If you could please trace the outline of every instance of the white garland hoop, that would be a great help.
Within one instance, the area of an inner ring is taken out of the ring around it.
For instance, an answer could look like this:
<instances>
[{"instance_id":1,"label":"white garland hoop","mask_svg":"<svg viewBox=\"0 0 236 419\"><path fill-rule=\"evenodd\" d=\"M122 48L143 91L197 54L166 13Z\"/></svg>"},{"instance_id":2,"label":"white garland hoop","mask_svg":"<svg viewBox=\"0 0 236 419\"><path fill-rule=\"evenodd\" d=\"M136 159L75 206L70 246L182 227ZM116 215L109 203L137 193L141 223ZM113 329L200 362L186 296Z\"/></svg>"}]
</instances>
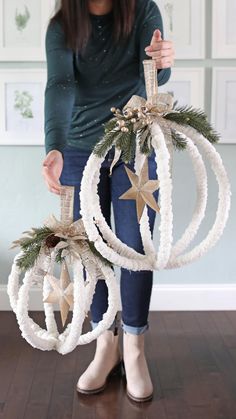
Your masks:
<instances>
[{"instance_id":1,"label":"white garland hoop","mask_svg":"<svg viewBox=\"0 0 236 419\"><path fill-rule=\"evenodd\" d=\"M44 265L48 273L52 273L55 260L53 254L49 257L42 256L32 269L27 270L23 279L23 283L19 288L19 278L21 271L16 262L23 252L21 252L15 256L10 275L8 278L8 293L11 305L15 313L23 337L34 347L43 350L55 350L62 354L65 354L72 351L77 345L89 343L98 336L111 325L117 312L119 305L119 290L113 269L102 264L98 257L95 258L99 268L101 270L108 287L108 308L102 319L98 324L96 328L82 335L81 332L86 313L90 307L93 296L96 283L96 266L94 263L94 271L89 278L89 284L85 286L83 274L83 266L80 258L73 258L72 264L74 284L74 305L73 309L72 320L67 326L63 333L59 334L54 315L52 303L44 303L46 325L47 329L42 328L29 317L28 312L29 291L35 278L38 266L40 269ZM49 290L49 282L44 278L43 292L45 298Z\"/></svg>"},{"instance_id":2,"label":"white garland hoop","mask_svg":"<svg viewBox=\"0 0 236 419\"><path fill-rule=\"evenodd\" d=\"M215 222L205 239L203 240L189 252L183 255L177 254L180 256L172 255L167 265L167 269L172 269L191 263L201 257L215 245L220 238L222 234L228 219L231 202L231 192L230 183L225 169L220 155L215 148L204 136L200 134L192 127L184 127L172 122L171 125L188 139L191 138L193 142L197 143L197 145L201 147L205 153L206 157L209 161L217 180L219 189L218 196L218 205Z\"/></svg>"},{"instance_id":3,"label":"white garland hoop","mask_svg":"<svg viewBox=\"0 0 236 419\"><path fill-rule=\"evenodd\" d=\"M119 266L134 270L151 269L159 270L176 268L195 260L205 253L219 240L227 221L230 205L230 185L221 159L214 147L208 140L191 127L187 128L171 121L167 121L169 126L176 129L181 136L186 139L186 148L192 162L197 184L197 198L192 219L179 240L172 246L173 215L172 208L172 185L169 166L170 156L163 133L158 123L154 121L151 126L152 140L157 168L157 175L160 182L160 241L158 252L155 251L151 235L146 207L140 221L140 231L145 252L140 254L120 241L108 225L101 211L97 189L100 176L100 167L104 159L91 154L84 169L80 192L81 212L88 237L93 240L96 248L106 258ZM195 250L188 253L184 257L182 254L194 239L205 215L207 200L207 175L205 166L198 148L200 144L210 160L213 171L216 175L220 190L219 195L219 206L217 219L212 231L207 237ZM135 161L135 173L139 173L143 156L138 151L136 146ZM95 225L94 218L95 218L103 237L99 233ZM108 247L104 240L109 241L113 248Z\"/></svg>"},{"instance_id":4,"label":"white garland hoop","mask_svg":"<svg viewBox=\"0 0 236 419\"><path fill-rule=\"evenodd\" d=\"M90 240L93 241L96 248L103 256L112 262L127 269L138 270L152 269L154 258L152 247L149 246L150 254L140 254L128 246L119 239L109 227L102 213L98 194L96 190L100 175L100 168L104 158L91 153L84 169L81 183L80 194L81 213L86 231ZM162 194L160 202L161 225L160 228L162 232L158 254L160 266L164 266L167 262L170 253L172 240L172 206L171 197L172 187L169 166L169 161L170 157L162 130L159 127L159 134L155 141L158 149L157 160L159 171L159 179L162 186ZM95 225L94 218L95 218L101 232L113 247L113 250L104 242ZM140 163L137 157L135 158L136 170L140 170ZM143 224L147 218L142 216L139 224ZM150 228L145 226L145 230L150 237ZM144 236L143 240L146 244L147 241Z\"/></svg>"}]
</instances>

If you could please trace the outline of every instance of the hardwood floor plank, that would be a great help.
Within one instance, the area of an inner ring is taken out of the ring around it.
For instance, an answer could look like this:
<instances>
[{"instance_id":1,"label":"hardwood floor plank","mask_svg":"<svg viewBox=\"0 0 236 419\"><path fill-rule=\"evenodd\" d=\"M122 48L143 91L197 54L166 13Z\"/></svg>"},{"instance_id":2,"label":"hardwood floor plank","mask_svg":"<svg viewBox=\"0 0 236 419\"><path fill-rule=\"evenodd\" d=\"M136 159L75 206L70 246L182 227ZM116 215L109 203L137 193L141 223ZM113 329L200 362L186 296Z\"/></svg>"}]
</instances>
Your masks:
<instances>
[{"instance_id":1,"label":"hardwood floor plank","mask_svg":"<svg viewBox=\"0 0 236 419\"><path fill-rule=\"evenodd\" d=\"M166 389L173 389L182 388L182 383L171 348L168 335L165 328L163 320L164 316L163 313L152 312L149 314L150 320L150 333L147 337L147 343L151 345L153 350L150 358L155 360L158 374L160 378L160 385L162 390L160 396L163 397L163 391Z\"/></svg>"},{"instance_id":2,"label":"hardwood floor plank","mask_svg":"<svg viewBox=\"0 0 236 419\"><path fill-rule=\"evenodd\" d=\"M0 368L1 375L0 384L0 414L4 410L6 402L7 395L18 363L21 352L24 346L23 339L21 335L14 312L1 311L0 314Z\"/></svg>"},{"instance_id":3,"label":"hardwood floor plank","mask_svg":"<svg viewBox=\"0 0 236 419\"><path fill-rule=\"evenodd\" d=\"M205 404L204 393L200 385L198 371L197 367L192 357L191 349L187 338L185 335L181 321L181 312L173 313L175 312L165 312L164 318L164 322L166 329L166 331L169 336L170 342L172 349L173 356L175 360L178 370L180 376L182 381L183 395L183 399L188 406L201 406Z\"/></svg>"},{"instance_id":4,"label":"hardwood floor plank","mask_svg":"<svg viewBox=\"0 0 236 419\"><path fill-rule=\"evenodd\" d=\"M236 403L235 399L236 389L236 312L178 312L166 311L164 312L150 312L149 316L150 328L145 337L145 346L147 359L154 388L154 397L150 402L137 403L129 399L126 393L126 379L120 375L111 377L104 391L96 395L82 395L76 391L77 380L94 356L96 342L79 346L71 353L63 356L55 351L41 351L34 348L25 341L21 335L14 313L10 312L0 312L0 419L105 419L109 418L118 419L236 419ZM44 325L44 313L34 312L30 315L42 326ZM88 317L83 328L83 332L91 330ZM120 330L119 341L122 349L122 330ZM59 313L56 311L56 319L60 325Z\"/></svg>"},{"instance_id":5,"label":"hardwood floor plank","mask_svg":"<svg viewBox=\"0 0 236 419\"><path fill-rule=\"evenodd\" d=\"M231 372L235 370L236 364L226 347L212 318L210 312L197 312L195 315L204 336L206 344L210 351L218 368L217 372L208 374L208 379L211 383L213 397L212 398L212 415L217 419L222 418L222 410L224 413L224 419L232 418L232 413L236 416L235 404L234 399L236 381L235 374Z\"/></svg>"},{"instance_id":6,"label":"hardwood floor plank","mask_svg":"<svg viewBox=\"0 0 236 419\"><path fill-rule=\"evenodd\" d=\"M34 375L34 369L36 368L40 355L40 351L31 347L26 341L20 355L18 364L17 364L7 396L6 403L3 411L4 419L23 419L27 401L28 396L30 392L31 387Z\"/></svg>"},{"instance_id":7,"label":"hardwood floor plank","mask_svg":"<svg viewBox=\"0 0 236 419\"><path fill-rule=\"evenodd\" d=\"M85 345L81 345L77 346L76 351L76 358L74 379L73 398L72 416L70 417L73 419L96 419L95 411L94 403L99 396L94 395L92 399L86 395L77 392L76 385L80 375L84 372L90 362L93 358L96 346L96 342L92 341L91 343ZM83 334L91 330L88 318L86 318L83 327ZM95 401L93 398L95 396Z\"/></svg>"},{"instance_id":8,"label":"hardwood floor plank","mask_svg":"<svg viewBox=\"0 0 236 419\"><path fill-rule=\"evenodd\" d=\"M151 338L158 355L158 347L159 349L159 358L157 361L157 369L159 374L162 391L163 408L167 419L180 419L188 417L190 410L188 406L183 399L183 381L179 372L175 357L172 348L172 343L167 332L164 320L165 320L166 312L154 313L156 312L150 314L150 319L153 317L154 326L152 328Z\"/></svg>"}]
</instances>

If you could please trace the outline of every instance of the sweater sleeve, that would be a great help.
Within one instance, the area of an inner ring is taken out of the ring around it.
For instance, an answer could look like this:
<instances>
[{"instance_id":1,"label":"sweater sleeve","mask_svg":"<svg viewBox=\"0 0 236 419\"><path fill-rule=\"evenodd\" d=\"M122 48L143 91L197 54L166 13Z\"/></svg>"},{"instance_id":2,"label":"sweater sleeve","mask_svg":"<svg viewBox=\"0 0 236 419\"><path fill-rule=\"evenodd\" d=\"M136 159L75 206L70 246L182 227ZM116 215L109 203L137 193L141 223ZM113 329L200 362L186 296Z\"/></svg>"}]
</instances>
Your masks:
<instances>
[{"instance_id":1,"label":"sweater sleeve","mask_svg":"<svg viewBox=\"0 0 236 419\"><path fill-rule=\"evenodd\" d=\"M67 136L70 126L75 93L75 85L73 59L73 51L66 46L64 34L62 27L58 21L49 22L46 33L45 42L47 65L47 82L44 94L44 122L45 146L46 154L53 149L58 150L62 152L66 144Z\"/></svg>"},{"instance_id":2,"label":"sweater sleeve","mask_svg":"<svg viewBox=\"0 0 236 419\"><path fill-rule=\"evenodd\" d=\"M145 53L145 48L150 45L151 40L155 29L160 29L162 36L163 41L165 39L164 34L163 21L160 10L154 0L148 0L145 8L144 17L141 27L140 34L140 41L139 45L140 51L140 75L144 78L144 72L143 65L142 61L146 59L152 59ZM157 74L158 81L158 85L160 86L166 83L169 79L171 75L171 67L167 67L169 68L158 69Z\"/></svg>"}]
</instances>

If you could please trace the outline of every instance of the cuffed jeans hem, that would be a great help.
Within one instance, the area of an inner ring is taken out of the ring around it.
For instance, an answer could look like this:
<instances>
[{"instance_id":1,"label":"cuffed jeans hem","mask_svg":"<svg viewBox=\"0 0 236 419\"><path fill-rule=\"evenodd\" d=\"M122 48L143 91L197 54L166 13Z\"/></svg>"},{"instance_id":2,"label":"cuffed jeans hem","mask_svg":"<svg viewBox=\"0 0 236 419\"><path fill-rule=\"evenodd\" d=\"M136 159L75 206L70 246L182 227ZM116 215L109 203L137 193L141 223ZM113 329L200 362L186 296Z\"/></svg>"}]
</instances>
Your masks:
<instances>
[{"instance_id":1,"label":"cuffed jeans hem","mask_svg":"<svg viewBox=\"0 0 236 419\"><path fill-rule=\"evenodd\" d=\"M149 329L149 323L146 324L146 325L138 327L134 326L126 325L121 318L121 327L123 330L125 332L137 335L141 334L145 332Z\"/></svg>"},{"instance_id":2,"label":"cuffed jeans hem","mask_svg":"<svg viewBox=\"0 0 236 419\"><path fill-rule=\"evenodd\" d=\"M127 325L124 323L122 319L120 319L120 325L123 330L124 331L128 333L139 335L145 332L149 329L149 323L148 321L146 325L140 327ZM106 330L110 330L114 331L117 324L116 320L114 320L110 327ZM90 322L92 329L96 328L98 324L98 322L93 322L95 321L90 320Z\"/></svg>"},{"instance_id":3,"label":"cuffed jeans hem","mask_svg":"<svg viewBox=\"0 0 236 419\"><path fill-rule=\"evenodd\" d=\"M111 325L107 330L110 330L115 331L116 324L115 319ZM98 322L95 322L91 320L90 322L92 329L96 328L98 324Z\"/></svg>"}]
</instances>

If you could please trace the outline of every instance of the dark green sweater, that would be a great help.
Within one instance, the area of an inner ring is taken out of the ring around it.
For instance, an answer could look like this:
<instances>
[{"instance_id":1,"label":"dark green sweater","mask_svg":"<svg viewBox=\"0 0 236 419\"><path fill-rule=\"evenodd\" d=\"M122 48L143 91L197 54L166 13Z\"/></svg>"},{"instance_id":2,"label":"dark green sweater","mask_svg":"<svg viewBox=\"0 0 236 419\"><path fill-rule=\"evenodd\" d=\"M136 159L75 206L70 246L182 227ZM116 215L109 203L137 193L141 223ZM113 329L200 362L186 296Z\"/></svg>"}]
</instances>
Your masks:
<instances>
[{"instance_id":1,"label":"dark green sweater","mask_svg":"<svg viewBox=\"0 0 236 419\"><path fill-rule=\"evenodd\" d=\"M79 54L76 58L72 50L66 47L64 33L59 22L50 23L48 27L45 40L47 61L47 83L45 91L44 113L45 145L46 153L54 149L62 151L67 144L85 150L91 151L103 134L104 130L103 124L113 116L110 109L113 105L121 109L128 101L133 94L146 97L142 59L150 59L143 50L150 44L154 29L159 28L164 38L162 17L158 5L152 0L136 0L135 22L131 34L128 39L114 48L111 37L113 20L113 12L101 16L90 14L92 25L92 33L83 58ZM169 80L172 68L158 69L158 84L163 85Z\"/></svg>"}]
</instances>

